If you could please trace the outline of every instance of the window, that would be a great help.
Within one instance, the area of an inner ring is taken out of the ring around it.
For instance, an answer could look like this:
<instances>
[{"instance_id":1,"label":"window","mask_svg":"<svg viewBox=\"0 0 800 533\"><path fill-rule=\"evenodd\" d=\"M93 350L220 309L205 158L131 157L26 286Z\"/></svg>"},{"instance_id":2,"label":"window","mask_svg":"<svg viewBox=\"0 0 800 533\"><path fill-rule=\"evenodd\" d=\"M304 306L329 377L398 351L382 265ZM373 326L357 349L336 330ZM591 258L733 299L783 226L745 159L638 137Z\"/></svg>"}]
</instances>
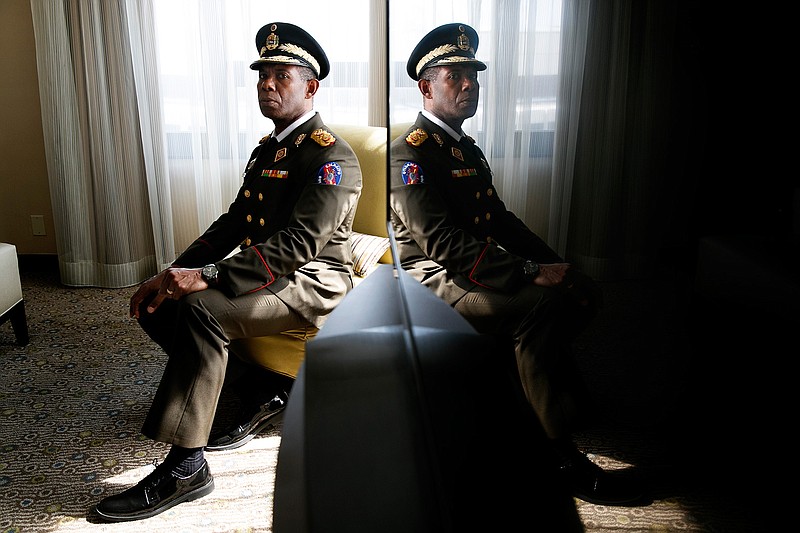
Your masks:
<instances>
[{"instance_id":1,"label":"window","mask_svg":"<svg viewBox=\"0 0 800 533\"><path fill-rule=\"evenodd\" d=\"M331 62L331 74L322 81L321 90L315 99L315 107L329 123L366 124L369 63L369 0L350 0L309 5L305 2L286 2L276 9L275 4L261 0L227 0L223 2L207 2L199 0L154 0L154 7L157 31L159 73L161 81L163 116L171 157L194 157L197 150L189 150L193 134L201 135L197 142L206 158L210 151L222 156L231 156L227 138L236 138L245 149L245 157L258 139L271 129L271 123L262 117L256 101L257 73L249 68L250 62L258 57L254 37L259 28L270 22L289 22L302 27L317 39ZM220 142L213 142L210 137L218 138ZM235 152L242 157L242 149Z\"/></svg>"}]
</instances>

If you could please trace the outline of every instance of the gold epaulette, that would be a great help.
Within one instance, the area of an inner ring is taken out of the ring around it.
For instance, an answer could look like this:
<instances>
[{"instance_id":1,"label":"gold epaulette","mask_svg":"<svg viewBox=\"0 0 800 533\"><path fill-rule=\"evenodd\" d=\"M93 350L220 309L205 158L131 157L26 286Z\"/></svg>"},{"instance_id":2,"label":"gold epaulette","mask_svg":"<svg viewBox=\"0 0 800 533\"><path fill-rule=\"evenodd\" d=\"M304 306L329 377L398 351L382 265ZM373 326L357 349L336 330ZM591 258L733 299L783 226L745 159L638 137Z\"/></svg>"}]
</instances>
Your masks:
<instances>
[{"instance_id":1,"label":"gold epaulette","mask_svg":"<svg viewBox=\"0 0 800 533\"><path fill-rule=\"evenodd\" d=\"M267 135L263 137L259 140L259 144L263 144L267 142L269 140L270 136L270 134Z\"/></svg>"},{"instance_id":2,"label":"gold epaulette","mask_svg":"<svg viewBox=\"0 0 800 533\"><path fill-rule=\"evenodd\" d=\"M428 138L428 134L421 128L418 128L413 131L407 135L406 139L405 139L408 144L413 146L418 147Z\"/></svg>"},{"instance_id":3,"label":"gold epaulette","mask_svg":"<svg viewBox=\"0 0 800 533\"><path fill-rule=\"evenodd\" d=\"M325 147L328 146L333 145L336 141L335 137L329 132L321 128L316 130L311 133L311 138L320 145Z\"/></svg>"}]
</instances>

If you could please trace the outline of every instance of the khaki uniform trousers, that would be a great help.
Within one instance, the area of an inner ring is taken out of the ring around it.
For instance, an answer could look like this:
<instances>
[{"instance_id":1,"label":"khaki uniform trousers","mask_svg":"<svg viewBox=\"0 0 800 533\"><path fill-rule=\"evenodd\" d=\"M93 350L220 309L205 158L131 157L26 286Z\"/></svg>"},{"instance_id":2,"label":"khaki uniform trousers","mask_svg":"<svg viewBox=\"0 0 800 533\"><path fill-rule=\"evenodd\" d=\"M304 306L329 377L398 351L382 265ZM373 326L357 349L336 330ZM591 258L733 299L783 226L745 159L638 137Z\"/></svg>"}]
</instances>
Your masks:
<instances>
[{"instance_id":1,"label":"khaki uniform trousers","mask_svg":"<svg viewBox=\"0 0 800 533\"><path fill-rule=\"evenodd\" d=\"M235 339L271 335L295 328L307 327L311 324L268 290L231 298L214 288L187 295L178 301L167 300L152 314L147 313L144 302L139 323L146 333L165 350L168 358L160 383L142 429L144 435L154 440L189 448L206 446L220 396L230 364L240 364L235 357L228 359L228 344Z\"/></svg>"},{"instance_id":2,"label":"khaki uniform trousers","mask_svg":"<svg viewBox=\"0 0 800 533\"><path fill-rule=\"evenodd\" d=\"M505 293L477 287L468 292L454 304L454 308L480 333L497 337L500 342L501 357L513 349L518 373L525 396L537 415L549 438L567 438L581 422L589 405L587 390L572 353L571 344L597 312L593 307L580 305L575 296L565 289L540 287L530 284L515 293Z\"/></svg>"}]
</instances>

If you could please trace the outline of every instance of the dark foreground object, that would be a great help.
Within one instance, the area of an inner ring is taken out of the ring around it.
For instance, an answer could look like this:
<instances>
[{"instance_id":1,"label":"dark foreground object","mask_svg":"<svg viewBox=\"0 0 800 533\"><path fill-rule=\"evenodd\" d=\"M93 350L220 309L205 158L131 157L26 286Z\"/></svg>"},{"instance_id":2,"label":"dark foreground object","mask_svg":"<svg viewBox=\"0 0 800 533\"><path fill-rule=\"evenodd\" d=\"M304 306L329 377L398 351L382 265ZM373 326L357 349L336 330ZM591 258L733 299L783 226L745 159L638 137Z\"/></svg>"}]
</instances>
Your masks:
<instances>
[{"instance_id":1,"label":"dark foreground object","mask_svg":"<svg viewBox=\"0 0 800 533\"><path fill-rule=\"evenodd\" d=\"M403 272L383 264L343 301L314 340L308 343L306 357L286 407L277 467L273 520L273 532L434 532L476 530L499 531L518 524L550 531L584 531L571 494L557 473L546 436L512 376L498 344L476 332L455 311Z\"/></svg>"}]
</instances>

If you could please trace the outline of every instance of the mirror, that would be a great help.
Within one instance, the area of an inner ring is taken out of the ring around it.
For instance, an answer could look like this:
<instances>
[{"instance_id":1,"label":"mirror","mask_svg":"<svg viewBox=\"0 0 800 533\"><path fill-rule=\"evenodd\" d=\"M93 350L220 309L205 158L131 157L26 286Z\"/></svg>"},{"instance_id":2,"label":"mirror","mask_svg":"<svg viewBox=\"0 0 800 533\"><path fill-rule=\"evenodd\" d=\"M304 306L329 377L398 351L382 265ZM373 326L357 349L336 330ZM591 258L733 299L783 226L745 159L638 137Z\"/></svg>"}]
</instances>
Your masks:
<instances>
[{"instance_id":1,"label":"mirror","mask_svg":"<svg viewBox=\"0 0 800 533\"><path fill-rule=\"evenodd\" d=\"M560 486L549 463L549 445L535 416L509 378L508 360L499 356L496 338L479 334L455 309L401 269L393 241L394 265L383 264L356 286L334 310L315 339L307 344L305 360L298 374L285 415L276 474L273 520L274 533L314 531L322 524L327 532L373 532L493 530L500 523L536 522L549 530L580 531L580 522L571 495L555 488ZM386 228L391 240L394 236L390 220L391 157L389 144L415 121L422 99L416 82L406 75L406 61L418 41L436 25L453 21L433 22L429 28L418 23L418 12L408 6L392 3L399 20L390 19L384 66L388 65L386 107ZM491 420L491 438L486 439L478 420ZM508 474L536 482L506 483ZM488 402L474 402L475 390L492 399ZM359 206L365 197L374 198L369 191L363 191ZM364 188L370 183L364 174Z\"/></svg>"}]
</instances>

